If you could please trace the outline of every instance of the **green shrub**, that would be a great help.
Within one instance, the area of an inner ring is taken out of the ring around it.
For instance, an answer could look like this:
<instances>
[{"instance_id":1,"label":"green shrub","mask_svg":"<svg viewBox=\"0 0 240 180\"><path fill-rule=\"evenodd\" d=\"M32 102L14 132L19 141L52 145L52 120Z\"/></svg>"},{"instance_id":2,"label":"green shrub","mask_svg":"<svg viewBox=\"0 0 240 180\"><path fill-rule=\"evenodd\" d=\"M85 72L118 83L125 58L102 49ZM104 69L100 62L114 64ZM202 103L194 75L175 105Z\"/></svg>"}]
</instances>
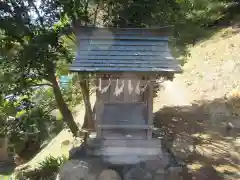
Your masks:
<instances>
[{"instance_id":1,"label":"green shrub","mask_svg":"<svg viewBox=\"0 0 240 180\"><path fill-rule=\"evenodd\" d=\"M15 176L15 179L18 180L24 179L25 180L55 180L58 173L59 169L67 160L68 159L64 156L55 158L56 157L49 156L41 162L39 163L39 167L35 169L29 169L17 172Z\"/></svg>"},{"instance_id":2,"label":"green shrub","mask_svg":"<svg viewBox=\"0 0 240 180\"><path fill-rule=\"evenodd\" d=\"M56 157L50 156L46 158L46 159L39 163L40 167L40 169L57 169L67 161L67 157L64 156L55 158Z\"/></svg>"},{"instance_id":3,"label":"green shrub","mask_svg":"<svg viewBox=\"0 0 240 180\"><path fill-rule=\"evenodd\" d=\"M41 146L45 141L50 139L63 129L63 125L64 126L62 121L57 121L56 118L50 115L46 114L42 108L41 108L36 107L31 109L17 118L13 118L8 120L6 124L5 129L6 134L9 138L9 141L12 145L15 152L16 153L22 158L26 160L27 160L33 156L39 151Z\"/></svg>"}]
</instances>

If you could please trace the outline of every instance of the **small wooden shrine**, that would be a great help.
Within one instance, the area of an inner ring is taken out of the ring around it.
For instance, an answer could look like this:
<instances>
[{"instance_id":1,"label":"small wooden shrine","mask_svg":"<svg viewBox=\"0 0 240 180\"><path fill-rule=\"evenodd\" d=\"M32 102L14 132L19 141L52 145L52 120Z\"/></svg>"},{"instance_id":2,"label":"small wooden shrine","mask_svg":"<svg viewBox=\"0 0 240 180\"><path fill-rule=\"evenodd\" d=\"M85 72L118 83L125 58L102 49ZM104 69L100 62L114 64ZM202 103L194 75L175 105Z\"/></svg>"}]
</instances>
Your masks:
<instances>
[{"instance_id":1,"label":"small wooden shrine","mask_svg":"<svg viewBox=\"0 0 240 180\"><path fill-rule=\"evenodd\" d=\"M160 29L128 28L104 28L82 27L77 29L77 56L71 67L71 72L88 72L96 74L96 103L94 109L94 115L96 127L96 139L100 142L98 147L96 153L104 157L108 161L114 164L129 163L136 163L150 156L161 154L161 143L159 139L152 139L153 121L153 100L154 86L158 77L173 78L174 73L180 73L181 69L172 56L168 44L168 39L165 32Z\"/></svg>"}]
</instances>

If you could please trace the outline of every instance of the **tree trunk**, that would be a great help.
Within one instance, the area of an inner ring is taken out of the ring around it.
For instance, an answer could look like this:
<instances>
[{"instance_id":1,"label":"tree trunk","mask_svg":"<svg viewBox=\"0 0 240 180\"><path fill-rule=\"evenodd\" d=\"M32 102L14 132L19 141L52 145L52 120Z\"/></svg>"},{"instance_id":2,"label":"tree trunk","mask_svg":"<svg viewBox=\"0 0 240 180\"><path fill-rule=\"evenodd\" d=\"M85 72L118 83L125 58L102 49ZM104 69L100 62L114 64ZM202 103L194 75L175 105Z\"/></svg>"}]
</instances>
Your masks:
<instances>
[{"instance_id":1,"label":"tree trunk","mask_svg":"<svg viewBox=\"0 0 240 180\"><path fill-rule=\"evenodd\" d=\"M69 128L75 137L76 136L77 136L79 130L77 125L70 110L64 100L59 86L55 76L53 75L54 76L47 80L49 80L52 84L53 86L53 90L56 102L60 112L61 112L63 119L66 123Z\"/></svg>"},{"instance_id":2,"label":"tree trunk","mask_svg":"<svg viewBox=\"0 0 240 180\"><path fill-rule=\"evenodd\" d=\"M80 79L80 81L79 81L82 92L85 108L85 113L84 122L82 128L83 129L85 129L89 131L94 131L95 129L95 127L93 119L93 114L90 101L90 97L89 88L87 82L87 80L85 79Z\"/></svg>"}]
</instances>

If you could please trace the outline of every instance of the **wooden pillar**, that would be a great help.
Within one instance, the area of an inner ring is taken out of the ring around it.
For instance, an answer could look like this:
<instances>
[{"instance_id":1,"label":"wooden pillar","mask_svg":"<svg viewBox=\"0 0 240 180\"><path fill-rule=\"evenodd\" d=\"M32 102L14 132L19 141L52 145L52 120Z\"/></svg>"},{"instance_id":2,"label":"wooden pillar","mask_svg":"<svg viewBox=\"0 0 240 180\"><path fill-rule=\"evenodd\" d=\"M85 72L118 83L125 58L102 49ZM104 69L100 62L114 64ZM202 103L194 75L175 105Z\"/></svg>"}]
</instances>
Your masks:
<instances>
[{"instance_id":1,"label":"wooden pillar","mask_svg":"<svg viewBox=\"0 0 240 180\"><path fill-rule=\"evenodd\" d=\"M148 101L147 99L148 103L148 126L152 128L150 128L148 129L147 136L148 140L152 139L152 133L153 117L153 89L154 91L153 83L153 79L154 81L153 77L150 76L148 79L150 82L148 84L148 90L147 88L148 94Z\"/></svg>"},{"instance_id":2,"label":"wooden pillar","mask_svg":"<svg viewBox=\"0 0 240 180\"><path fill-rule=\"evenodd\" d=\"M99 126L101 123L101 116L100 118L101 110L101 106L103 106L103 100L102 102L100 95L101 97L100 90L99 92L98 88L96 90L96 95L95 110L96 119L95 120L96 134L97 132L96 136L97 138L101 138L102 135L100 126ZM101 76L100 75L96 75L96 87L97 87L99 87L99 78L101 78Z\"/></svg>"}]
</instances>

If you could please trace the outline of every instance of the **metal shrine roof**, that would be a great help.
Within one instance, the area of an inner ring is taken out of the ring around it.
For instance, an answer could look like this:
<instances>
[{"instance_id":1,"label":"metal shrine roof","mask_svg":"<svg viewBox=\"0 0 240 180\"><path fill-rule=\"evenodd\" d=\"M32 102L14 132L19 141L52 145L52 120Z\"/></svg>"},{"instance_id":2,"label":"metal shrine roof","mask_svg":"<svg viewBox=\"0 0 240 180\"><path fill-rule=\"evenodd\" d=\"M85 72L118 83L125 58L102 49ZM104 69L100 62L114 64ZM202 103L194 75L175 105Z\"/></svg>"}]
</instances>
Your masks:
<instances>
[{"instance_id":1,"label":"metal shrine roof","mask_svg":"<svg viewBox=\"0 0 240 180\"><path fill-rule=\"evenodd\" d=\"M77 39L77 54L75 60L71 66L70 70L74 72L137 72L170 72L177 73L182 71L176 60L172 56L168 44L168 38L164 35L160 29L127 28L103 28L81 27L76 31Z\"/></svg>"}]
</instances>

